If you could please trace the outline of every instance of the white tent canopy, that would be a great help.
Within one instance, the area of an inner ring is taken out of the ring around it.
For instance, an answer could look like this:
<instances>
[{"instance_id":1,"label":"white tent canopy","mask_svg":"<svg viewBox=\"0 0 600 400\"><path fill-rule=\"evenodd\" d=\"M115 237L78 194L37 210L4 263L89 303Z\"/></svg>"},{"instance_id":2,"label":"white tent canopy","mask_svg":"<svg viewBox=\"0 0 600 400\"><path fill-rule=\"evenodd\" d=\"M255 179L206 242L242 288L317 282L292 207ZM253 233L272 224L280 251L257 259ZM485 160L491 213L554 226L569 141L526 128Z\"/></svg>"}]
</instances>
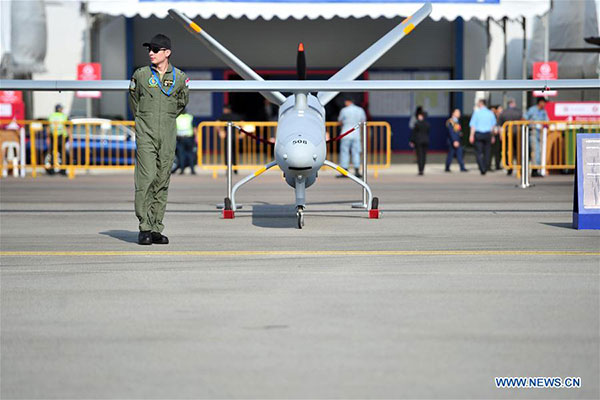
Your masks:
<instances>
[{"instance_id":1,"label":"white tent canopy","mask_svg":"<svg viewBox=\"0 0 600 400\"><path fill-rule=\"evenodd\" d=\"M312 19L321 18L330 19L335 17L342 18L361 18L365 17L378 18L382 17L391 18L410 15L420 8L424 2L417 2L410 0L371 1L365 0L305 0L296 2L287 0L275 1L252 0L247 2L241 1L205 1L201 0L181 1L138 0L89 0L89 12L130 17L139 15L145 18L152 16L164 18L170 8L176 8L192 18L199 16L206 19L213 17L224 19L229 17L238 18L245 17L251 19L262 18L268 20L273 18L286 19L291 18L300 19L305 18ZM466 20L473 18L483 20L490 18L497 20L507 17L513 19L543 15L550 9L550 0L432 0L433 10L430 16L433 20L447 19L452 20L461 17Z\"/></svg>"}]
</instances>

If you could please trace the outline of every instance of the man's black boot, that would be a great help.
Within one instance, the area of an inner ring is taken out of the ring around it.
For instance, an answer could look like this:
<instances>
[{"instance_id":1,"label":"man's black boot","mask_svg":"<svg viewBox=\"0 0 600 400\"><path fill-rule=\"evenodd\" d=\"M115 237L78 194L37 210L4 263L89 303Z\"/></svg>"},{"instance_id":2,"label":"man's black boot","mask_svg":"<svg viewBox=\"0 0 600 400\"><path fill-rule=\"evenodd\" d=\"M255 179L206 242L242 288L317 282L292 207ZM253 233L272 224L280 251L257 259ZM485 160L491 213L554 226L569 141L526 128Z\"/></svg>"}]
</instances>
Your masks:
<instances>
[{"instance_id":1,"label":"man's black boot","mask_svg":"<svg viewBox=\"0 0 600 400\"><path fill-rule=\"evenodd\" d=\"M363 177L358 168L355 168L355 176L360 179L361 178Z\"/></svg>"},{"instance_id":2,"label":"man's black boot","mask_svg":"<svg viewBox=\"0 0 600 400\"><path fill-rule=\"evenodd\" d=\"M138 244L143 245L151 245L153 241L152 239L152 235L150 231L140 231L138 237Z\"/></svg>"},{"instance_id":3,"label":"man's black boot","mask_svg":"<svg viewBox=\"0 0 600 400\"><path fill-rule=\"evenodd\" d=\"M168 237L165 236L160 233L156 232L152 232L151 235L151 239L152 243L157 244L167 244L170 242L169 241Z\"/></svg>"}]
</instances>

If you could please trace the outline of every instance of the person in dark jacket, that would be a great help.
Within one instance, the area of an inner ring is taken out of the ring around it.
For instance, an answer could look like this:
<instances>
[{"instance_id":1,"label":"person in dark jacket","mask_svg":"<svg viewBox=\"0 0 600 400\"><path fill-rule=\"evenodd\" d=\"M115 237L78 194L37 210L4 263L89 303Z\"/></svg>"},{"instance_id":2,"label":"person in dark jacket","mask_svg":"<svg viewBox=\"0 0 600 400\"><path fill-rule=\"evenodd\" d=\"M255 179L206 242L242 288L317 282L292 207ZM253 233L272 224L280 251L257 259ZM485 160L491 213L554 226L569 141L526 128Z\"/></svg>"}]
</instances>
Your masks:
<instances>
[{"instance_id":1,"label":"person in dark jacket","mask_svg":"<svg viewBox=\"0 0 600 400\"><path fill-rule=\"evenodd\" d=\"M497 124L492 132L491 151L491 156L488 165L488 171L491 171L492 159L494 160L495 171L502 169L501 162L501 125ZM504 108L500 105L494 105L489 108L495 114L497 122Z\"/></svg>"},{"instance_id":2,"label":"person in dark jacket","mask_svg":"<svg viewBox=\"0 0 600 400\"><path fill-rule=\"evenodd\" d=\"M408 144L416 150L419 175L423 175L426 161L426 153L429 142L429 133L430 125L425 119L425 113L422 111L417 114L417 120L414 127Z\"/></svg>"},{"instance_id":3,"label":"person in dark jacket","mask_svg":"<svg viewBox=\"0 0 600 400\"><path fill-rule=\"evenodd\" d=\"M450 166L454 157L456 157L460 167L460 172L465 172L469 171L465 167L463 159L463 149L461 143L462 129L459 120L461 113L459 109L455 109L450 117L446 122L446 126L448 133L447 142L449 148L445 166L445 171L450 173Z\"/></svg>"},{"instance_id":4,"label":"person in dark jacket","mask_svg":"<svg viewBox=\"0 0 600 400\"><path fill-rule=\"evenodd\" d=\"M517 108L517 104L515 100L509 97L508 104L508 108L501 113L498 122L498 124L501 128L505 122L510 121L518 121L523 119L521 110ZM507 132L507 141L505 150L506 154L505 162L507 166L512 165L511 160L509 160L509 144L512 148L512 155L513 161L517 156L518 128L517 126L513 126L512 132ZM513 171L512 168L507 168L507 175L511 175ZM508 137L510 134L511 138Z\"/></svg>"}]
</instances>

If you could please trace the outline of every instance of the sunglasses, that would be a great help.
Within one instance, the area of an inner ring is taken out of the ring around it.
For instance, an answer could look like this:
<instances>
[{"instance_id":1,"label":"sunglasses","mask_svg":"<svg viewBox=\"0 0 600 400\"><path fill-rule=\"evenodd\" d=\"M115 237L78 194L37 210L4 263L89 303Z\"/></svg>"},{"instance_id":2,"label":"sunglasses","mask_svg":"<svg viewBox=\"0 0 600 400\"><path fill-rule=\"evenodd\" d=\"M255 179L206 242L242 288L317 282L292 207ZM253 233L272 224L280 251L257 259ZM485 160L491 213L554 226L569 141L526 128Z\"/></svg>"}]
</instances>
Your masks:
<instances>
[{"instance_id":1,"label":"sunglasses","mask_svg":"<svg viewBox=\"0 0 600 400\"><path fill-rule=\"evenodd\" d=\"M166 48L162 48L157 46L148 46L147 48L149 53L150 51L156 54L157 53L161 52L159 51L167 50Z\"/></svg>"}]
</instances>

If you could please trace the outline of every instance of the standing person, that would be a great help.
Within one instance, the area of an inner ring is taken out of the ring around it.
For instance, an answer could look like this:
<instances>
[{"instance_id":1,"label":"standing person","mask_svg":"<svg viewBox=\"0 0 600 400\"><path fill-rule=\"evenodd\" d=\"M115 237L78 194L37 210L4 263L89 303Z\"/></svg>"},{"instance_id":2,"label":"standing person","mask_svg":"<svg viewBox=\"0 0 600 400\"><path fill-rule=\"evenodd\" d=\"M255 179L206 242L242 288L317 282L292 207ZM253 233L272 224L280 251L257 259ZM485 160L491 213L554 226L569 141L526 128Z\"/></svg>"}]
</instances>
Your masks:
<instances>
[{"instance_id":1,"label":"standing person","mask_svg":"<svg viewBox=\"0 0 600 400\"><path fill-rule=\"evenodd\" d=\"M352 163L355 169L355 177L363 178L359 171L360 163L360 154L362 149L360 129L358 128L341 139L340 148L340 166L346 170L349 168L350 151L352 154ZM338 121L342 123L341 132L343 133L361 123L366 121L366 115L364 110L360 107L354 104L353 99L347 98L344 102L345 107L339 112ZM337 177L345 177L345 175L340 175Z\"/></svg>"},{"instance_id":2,"label":"standing person","mask_svg":"<svg viewBox=\"0 0 600 400\"><path fill-rule=\"evenodd\" d=\"M417 121L417 115L424 112L423 107L419 105L419 107L418 105L414 114L410 116L408 125L411 132L412 132ZM426 115L426 114L427 113L423 114Z\"/></svg>"},{"instance_id":3,"label":"standing person","mask_svg":"<svg viewBox=\"0 0 600 400\"><path fill-rule=\"evenodd\" d=\"M135 211L139 221L139 230L138 243L143 245L160 244L169 244L168 238L161 234L164 228L163 221L166 205L172 165L174 159L177 133L176 124L176 117L183 111L189 100L188 79L185 73L173 66L169 60L171 53L171 40L163 34L157 34L148 42L142 45L148 48L151 65L139 68L133 74L129 89L129 98L130 106L135 118L136 142L135 189Z\"/></svg>"},{"instance_id":4,"label":"standing person","mask_svg":"<svg viewBox=\"0 0 600 400\"><path fill-rule=\"evenodd\" d=\"M492 160L494 160L495 170L501 170L501 126L498 122L492 131L491 148L491 152L490 163L488 166L488 170L491 170ZM491 106L491 110L495 115L497 122L503 110L503 107L501 105Z\"/></svg>"},{"instance_id":5,"label":"standing person","mask_svg":"<svg viewBox=\"0 0 600 400\"><path fill-rule=\"evenodd\" d=\"M417 120L414 126L411 137L408 144L416 150L419 175L423 175L426 161L426 153L429 143L429 133L430 125L425 119L425 112L421 110L417 115Z\"/></svg>"},{"instance_id":6,"label":"standing person","mask_svg":"<svg viewBox=\"0 0 600 400\"><path fill-rule=\"evenodd\" d=\"M236 122L241 121L242 117L238 114L233 112L231 105L225 104L221 115L218 119L218 121L222 121L229 122L229 121ZM241 132L237 142L237 145L235 140L236 134L235 128L232 133L232 166L237 166L237 152L241 149L242 145L242 137L243 133ZM218 132L220 139L226 139L226 128L219 128ZM233 169L234 174L238 174L237 168ZM224 162L227 166L227 161L226 156ZM224 145L226 146L226 141Z\"/></svg>"},{"instance_id":7,"label":"standing person","mask_svg":"<svg viewBox=\"0 0 600 400\"><path fill-rule=\"evenodd\" d=\"M465 172L469 171L465 167L463 159L463 149L461 144L462 130L459 120L461 113L459 109L455 109L452 113L451 117L446 121L446 126L448 133L447 143L449 148L445 166L445 171L450 173L450 166L454 157L456 157L460 167L460 172Z\"/></svg>"},{"instance_id":8,"label":"standing person","mask_svg":"<svg viewBox=\"0 0 600 400\"><path fill-rule=\"evenodd\" d=\"M515 99L509 97L508 101L508 105L507 109L503 111L498 119L498 124L501 128L506 121L517 121L522 119L522 112L517 106ZM509 160L509 146L513 147L512 148L512 155L513 161L516 157L517 149L518 127L513 126L512 132L507 132L506 139L505 149L506 155L506 159L505 161L506 165L511 165L511 160ZM513 169L508 167L507 175L512 175ZM509 136L511 137L509 140Z\"/></svg>"},{"instance_id":9,"label":"standing person","mask_svg":"<svg viewBox=\"0 0 600 400\"><path fill-rule=\"evenodd\" d=\"M176 118L177 134L177 147L178 165L175 170L180 169L180 175L184 174L185 168L190 166L192 176L196 174L194 169L195 163L194 154L194 150L196 146L195 135L194 136L195 130L193 126L193 116L185 111Z\"/></svg>"},{"instance_id":10,"label":"standing person","mask_svg":"<svg viewBox=\"0 0 600 400\"><path fill-rule=\"evenodd\" d=\"M68 134L65 123L68 119L66 115L63 112L63 106L60 104L55 104L55 111L48 118L49 124L49 134L47 138L47 142L49 153L45 161L45 167L48 174L52 175L57 172L54 168L54 154L56 153L57 157L56 164L60 166L59 172L64 175L66 175L66 170L64 166L66 162L65 144L67 140ZM54 138L56 135L56 141Z\"/></svg>"},{"instance_id":11,"label":"standing person","mask_svg":"<svg viewBox=\"0 0 600 400\"><path fill-rule=\"evenodd\" d=\"M535 165L541 166L542 162L541 158L541 132L543 128L543 124L530 125L530 143L534 144L534 157ZM546 99L541 97L537 99L537 104L529 108L526 113L525 119L532 121L548 121L549 119L545 109ZM541 172L537 169L532 169L532 177L542 177Z\"/></svg>"},{"instance_id":12,"label":"standing person","mask_svg":"<svg viewBox=\"0 0 600 400\"><path fill-rule=\"evenodd\" d=\"M496 125L496 118L493 112L488 109L486 102L483 98L478 101L478 108L474 111L470 121L470 135L469 139L470 143L475 145L477 163L480 171L481 175L485 175L489 164L490 156L490 151L492 131Z\"/></svg>"}]
</instances>

